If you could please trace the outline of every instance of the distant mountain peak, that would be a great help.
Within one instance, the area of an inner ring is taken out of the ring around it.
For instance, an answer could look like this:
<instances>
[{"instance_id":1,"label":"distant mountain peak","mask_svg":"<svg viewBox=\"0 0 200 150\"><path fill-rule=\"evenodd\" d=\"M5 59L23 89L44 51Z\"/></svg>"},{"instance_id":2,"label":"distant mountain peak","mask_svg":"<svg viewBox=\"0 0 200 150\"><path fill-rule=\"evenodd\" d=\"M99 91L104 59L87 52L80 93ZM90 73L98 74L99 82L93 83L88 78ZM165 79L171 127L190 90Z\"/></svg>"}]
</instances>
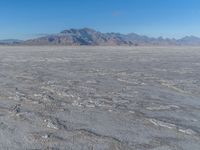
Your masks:
<instances>
[{"instance_id":1,"label":"distant mountain peak","mask_svg":"<svg viewBox=\"0 0 200 150\"><path fill-rule=\"evenodd\" d=\"M66 30L61 31L62 34L66 34L66 33L70 34L72 33L75 34L73 33L84 32L98 32L95 30L90 28L86 28L76 29L70 28L72 29Z\"/></svg>"}]
</instances>

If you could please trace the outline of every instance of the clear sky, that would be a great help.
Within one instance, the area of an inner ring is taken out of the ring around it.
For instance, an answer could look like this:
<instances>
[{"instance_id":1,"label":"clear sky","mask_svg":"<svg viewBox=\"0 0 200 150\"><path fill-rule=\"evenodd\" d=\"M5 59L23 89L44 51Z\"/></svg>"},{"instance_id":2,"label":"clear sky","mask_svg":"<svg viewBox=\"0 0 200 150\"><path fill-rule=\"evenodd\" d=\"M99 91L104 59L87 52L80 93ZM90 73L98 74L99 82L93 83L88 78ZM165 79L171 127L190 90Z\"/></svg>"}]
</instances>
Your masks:
<instances>
[{"instance_id":1,"label":"clear sky","mask_svg":"<svg viewBox=\"0 0 200 150\"><path fill-rule=\"evenodd\" d=\"M150 36L158 37L159 36L179 38L188 35L200 36L200 0L0 0L0 39L16 38L21 39L31 38L34 37L49 33L56 33L69 28L78 28L89 27L104 32L115 32L126 33L133 32Z\"/></svg>"}]
</instances>

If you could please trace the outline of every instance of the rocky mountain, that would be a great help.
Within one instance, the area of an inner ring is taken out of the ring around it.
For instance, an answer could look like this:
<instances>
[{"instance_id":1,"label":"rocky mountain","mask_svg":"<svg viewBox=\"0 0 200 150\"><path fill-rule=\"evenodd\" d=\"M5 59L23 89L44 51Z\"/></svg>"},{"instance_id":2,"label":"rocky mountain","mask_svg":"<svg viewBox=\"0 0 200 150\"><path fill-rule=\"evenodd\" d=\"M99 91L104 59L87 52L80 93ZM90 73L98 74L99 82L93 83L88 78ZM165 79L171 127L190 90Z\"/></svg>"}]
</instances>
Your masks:
<instances>
[{"instance_id":1,"label":"rocky mountain","mask_svg":"<svg viewBox=\"0 0 200 150\"><path fill-rule=\"evenodd\" d=\"M104 46L121 46L125 45L130 46L151 46L155 45L160 46L176 45L195 46L200 46L200 38L193 36L188 36L181 39L177 39L163 38L162 37L156 38L149 37L147 36L139 35L135 33L126 34L114 33L104 33L88 28L84 28L82 29L75 29L65 30L57 34L48 35L43 37L38 38L25 41L19 41L11 42L7 41L8 43L13 44L34 45L84 45L99 46L97 45Z\"/></svg>"},{"instance_id":2,"label":"rocky mountain","mask_svg":"<svg viewBox=\"0 0 200 150\"><path fill-rule=\"evenodd\" d=\"M83 29L78 29L80 30L75 29L65 30L61 32L58 34L51 35L35 39L29 40L24 42L24 44L33 45L128 45L133 43L128 43L130 42L123 37L125 36L121 34L111 33L102 33L89 28L85 28Z\"/></svg>"}]
</instances>

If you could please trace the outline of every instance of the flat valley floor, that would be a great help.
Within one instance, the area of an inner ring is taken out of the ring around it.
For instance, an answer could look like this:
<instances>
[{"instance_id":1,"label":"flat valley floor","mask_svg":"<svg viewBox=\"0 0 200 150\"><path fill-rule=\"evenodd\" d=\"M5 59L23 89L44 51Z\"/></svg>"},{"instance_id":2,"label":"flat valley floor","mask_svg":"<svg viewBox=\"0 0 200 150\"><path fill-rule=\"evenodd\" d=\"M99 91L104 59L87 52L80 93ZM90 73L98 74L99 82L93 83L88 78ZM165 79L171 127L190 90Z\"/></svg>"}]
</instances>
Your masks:
<instances>
[{"instance_id":1,"label":"flat valley floor","mask_svg":"<svg viewBox=\"0 0 200 150\"><path fill-rule=\"evenodd\" d=\"M0 49L0 149L3 150L200 150L200 48L196 47L167 47L163 48L149 47L58 47L10 47L2 46Z\"/></svg>"}]
</instances>

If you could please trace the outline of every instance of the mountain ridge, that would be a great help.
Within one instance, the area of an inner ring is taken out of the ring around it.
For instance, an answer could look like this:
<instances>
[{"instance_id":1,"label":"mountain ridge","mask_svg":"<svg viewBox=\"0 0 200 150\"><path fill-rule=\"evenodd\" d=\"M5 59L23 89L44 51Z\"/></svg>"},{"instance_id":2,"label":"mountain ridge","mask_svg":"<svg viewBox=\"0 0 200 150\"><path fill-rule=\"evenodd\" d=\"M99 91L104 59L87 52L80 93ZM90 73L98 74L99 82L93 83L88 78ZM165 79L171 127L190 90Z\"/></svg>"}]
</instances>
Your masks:
<instances>
[{"instance_id":1,"label":"mountain ridge","mask_svg":"<svg viewBox=\"0 0 200 150\"><path fill-rule=\"evenodd\" d=\"M200 38L195 36L187 36L180 39L169 38L157 37L159 38L149 37L144 35L140 35L135 33L124 34L120 33L116 33L112 32L108 33L103 33L90 28L84 28L80 29L70 29L61 31L60 33L48 35L37 38L24 41L20 41L11 43L8 44L30 45L65 45L78 46L82 45L95 46L155 46L166 46L170 45L175 46L200 46ZM1 45L1 40L0 43Z\"/></svg>"}]
</instances>

